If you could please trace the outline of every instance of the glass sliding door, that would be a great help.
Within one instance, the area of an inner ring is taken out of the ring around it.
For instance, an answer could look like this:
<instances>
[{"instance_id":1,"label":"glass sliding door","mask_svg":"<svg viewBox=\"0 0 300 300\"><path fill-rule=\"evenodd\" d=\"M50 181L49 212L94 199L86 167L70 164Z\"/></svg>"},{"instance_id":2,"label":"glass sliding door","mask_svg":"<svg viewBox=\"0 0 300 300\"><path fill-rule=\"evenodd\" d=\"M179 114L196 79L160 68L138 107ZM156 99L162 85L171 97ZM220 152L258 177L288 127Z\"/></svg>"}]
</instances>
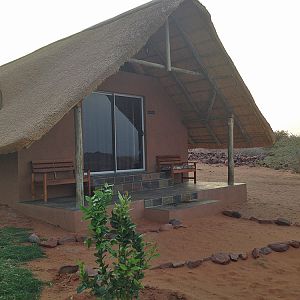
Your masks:
<instances>
[{"instance_id":1,"label":"glass sliding door","mask_svg":"<svg viewBox=\"0 0 300 300\"><path fill-rule=\"evenodd\" d=\"M103 172L114 171L115 168L114 147L113 118L113 107L114 99L113 95L96 93L93 93L84 99L82 107L83 129L83 139L84 165L85 169L89 169L93 172Z\"/></svg>"},{"instance_id":2,"label":"glass sliding door","mask_svg":"<svg viewBox=\"0 0 300 300\"><path fill-rule=\"evenodd\" d=\"M144 141L143 98L134 96L113 94L94 92L83 100L83 132L84 154L84 162L85 168L89 168L93 172L101 173L112 172L120 172L138 170L144 170Z\"/></svg>"},{"instance_id":3,"label":"glass sliding door","mask_svg":"<svg viewBox=\"0 0 300 300\"><path fill-rule=\"evenodd\" d=\"M115 123L116 145L116 160L117 170L134 170L143 169L144 165L144 149L143 145L144 141L143 130L143 121L142 98L119 95L115 95Z\"/></svg>"}]
</instances>

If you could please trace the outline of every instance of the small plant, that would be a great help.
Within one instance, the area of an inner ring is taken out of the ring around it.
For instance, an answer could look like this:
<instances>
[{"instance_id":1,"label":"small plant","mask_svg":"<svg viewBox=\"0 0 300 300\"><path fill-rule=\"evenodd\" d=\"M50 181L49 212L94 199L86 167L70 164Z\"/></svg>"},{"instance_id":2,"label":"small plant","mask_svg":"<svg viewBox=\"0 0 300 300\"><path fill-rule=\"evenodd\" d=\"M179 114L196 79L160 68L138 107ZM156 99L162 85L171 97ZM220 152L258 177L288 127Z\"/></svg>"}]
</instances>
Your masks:
<instances>
[{"instance_id":1,"label":"small plant","mask_svg":"<svg viewBox=\"0 0 300 300\"><path fill-rule=\"evenodd\" d=\"M130 214L130 197L126 194L124 195L118 194L119 203L116 203L109 217L107 210L108 205L112 203L112 187L106 184L102 189L95 191L93 196L85 198L88 203L87 207L81 207L84 214L84 219L90 221L89 228L92 234L92 238L88 239L86 243L89 248L95 240L96 251L95 256L97 257L96 261L99 267L98 274L94 278L90 278L85 270L84 264L80 263L80 268L81 284L76 291L80 292L86 289L91 289L95 295L100 297L100 299L111 300L109 299L128 300L138 298L139 292L142 287L141 281L144 276L144 272L149 266L149 262L156 254L156 249L148 243L144 242L141 234L137 234L135 224L131 221Z\"/></svg>"}]
</instances>

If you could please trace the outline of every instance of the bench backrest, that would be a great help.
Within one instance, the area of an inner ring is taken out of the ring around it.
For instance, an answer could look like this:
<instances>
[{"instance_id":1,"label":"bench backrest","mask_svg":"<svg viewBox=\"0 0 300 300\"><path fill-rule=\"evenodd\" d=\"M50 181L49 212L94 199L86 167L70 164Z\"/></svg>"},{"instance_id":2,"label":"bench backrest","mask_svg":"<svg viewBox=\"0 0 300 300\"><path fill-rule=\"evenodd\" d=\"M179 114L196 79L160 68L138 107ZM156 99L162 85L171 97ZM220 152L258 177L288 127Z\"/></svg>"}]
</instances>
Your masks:
<instances>
[{"instance_id":1,"label":"bench backrest","mask_svg":"<svg viewBox=\"0 0 300 300\"><path fill-rule=\"evenodd\" d=\"M73 160L66 159L64 160L47 160L33 161L31 162L32 166L32 173L47 173L66 172L74 172L75 169Z\"/></svg>"},{"instance_id":2,"label":"bench backrest","mask_svg":"<svg viewBox=\"0 0 300 300\"><path fill-rule=\"evenodd\" d=\"M156 161L158 166L161 162L181 162L181 159L179 155L159 155L161 156L156 156Z\"/></svg>"}]
</instances>

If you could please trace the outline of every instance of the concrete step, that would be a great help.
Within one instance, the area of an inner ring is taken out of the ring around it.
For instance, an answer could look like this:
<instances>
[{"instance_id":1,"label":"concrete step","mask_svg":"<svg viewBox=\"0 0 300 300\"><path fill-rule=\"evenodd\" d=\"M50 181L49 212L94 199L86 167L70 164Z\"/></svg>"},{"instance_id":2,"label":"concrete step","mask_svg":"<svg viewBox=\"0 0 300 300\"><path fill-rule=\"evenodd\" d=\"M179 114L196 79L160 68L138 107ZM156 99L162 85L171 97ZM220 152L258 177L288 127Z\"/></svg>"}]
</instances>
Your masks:
<instances>
[{"instance_id":1,"label":"concrete step","mask_svg":"<svg viewBox=\"0 0 300 300\"><path fill-rule=\"evenodd\" d=\"M144 215L145 218L151 221L162 223L168 223L171 219L175 219L186 220L193 217L201 217L209 215L214 214L220 211L219 200L204 199L200 200L192 200L175 204L171 204L156 206L145 208Z\"/></svg>"}]
</instances>

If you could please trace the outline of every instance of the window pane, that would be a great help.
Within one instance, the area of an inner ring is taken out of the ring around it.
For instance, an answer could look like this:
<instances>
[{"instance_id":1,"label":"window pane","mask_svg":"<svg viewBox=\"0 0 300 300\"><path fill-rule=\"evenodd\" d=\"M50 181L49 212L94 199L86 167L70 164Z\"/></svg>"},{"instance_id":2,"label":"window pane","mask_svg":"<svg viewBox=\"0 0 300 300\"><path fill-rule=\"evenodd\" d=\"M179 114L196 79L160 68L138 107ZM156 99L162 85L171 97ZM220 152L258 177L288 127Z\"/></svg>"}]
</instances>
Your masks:
<instances>
[{"instance_id":1,"label":"window pane","mask_svg":"<svg viewBox=\"0 0 300 300\"><path fill-rule=\"evenodd\" d=\"M143 143L142 110L142 103L141 98L137 98L121 96L115 96L115 109L116 143L117 167L118 170L122 170L139 169L143 168Z\"/></svg>"},{"instance_id":2,"label":"window pane","mask_svg":"<svg viewBox=\"0 0 300 300\"><path fill-rule=\"evenodd\" d=\"M109 171L114 170L114 152L112 126L112 116L113 96L97 93L93 93L83 100L83 137L84 159L84 165L85 169L89 169L94 172Z\"/></svg>"}]
</instances>

